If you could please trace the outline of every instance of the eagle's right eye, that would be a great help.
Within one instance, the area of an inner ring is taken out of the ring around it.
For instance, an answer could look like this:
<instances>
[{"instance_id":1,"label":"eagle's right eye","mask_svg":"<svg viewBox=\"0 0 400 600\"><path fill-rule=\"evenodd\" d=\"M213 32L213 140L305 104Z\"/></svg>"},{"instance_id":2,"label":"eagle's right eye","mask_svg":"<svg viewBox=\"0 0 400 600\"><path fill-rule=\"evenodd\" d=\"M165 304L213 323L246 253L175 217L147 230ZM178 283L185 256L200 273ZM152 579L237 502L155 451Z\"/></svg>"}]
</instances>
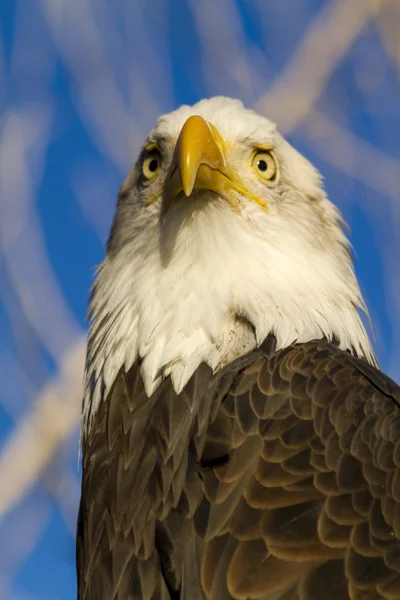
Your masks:
<instances>
[{"instance_id":1,"label":"eagle's right eye","mask_svg":"<svg viewBox=\"0 0 400 600\"><path fill-rule=\"evenodd\" d=\"M161 167L162 161L162 157L160 151L157 149L153 149L148 152L143 161L142 166L142 173L144 177L148 182L154 179L158 173Z\"/></svg>"}]
</instances>

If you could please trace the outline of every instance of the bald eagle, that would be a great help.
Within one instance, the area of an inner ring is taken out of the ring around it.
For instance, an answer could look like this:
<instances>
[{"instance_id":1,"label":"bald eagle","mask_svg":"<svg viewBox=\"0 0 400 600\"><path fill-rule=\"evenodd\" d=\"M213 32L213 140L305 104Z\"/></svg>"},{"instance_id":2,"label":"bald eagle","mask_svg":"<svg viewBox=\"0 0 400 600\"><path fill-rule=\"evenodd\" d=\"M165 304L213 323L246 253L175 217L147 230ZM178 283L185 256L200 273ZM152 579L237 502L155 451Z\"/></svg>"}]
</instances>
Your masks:
<instances>
[{"instance_id":1,"label":"bald eagle","mask_svg":"<svg viewBox=\"0 0 400 600\"><path fill-rule=\"evenodd\" d=\"M78 596L82 600L394 600L400 598L400 388L379 370L359 312L365 310L339 212L326 197L318 171L279 134L274 123L228 98L216 97L162 116L148 136L137 161L122 186L104 261L100 267L92 291L82 423L82 488L77 537Z\"/></svg>"}]
</instances>

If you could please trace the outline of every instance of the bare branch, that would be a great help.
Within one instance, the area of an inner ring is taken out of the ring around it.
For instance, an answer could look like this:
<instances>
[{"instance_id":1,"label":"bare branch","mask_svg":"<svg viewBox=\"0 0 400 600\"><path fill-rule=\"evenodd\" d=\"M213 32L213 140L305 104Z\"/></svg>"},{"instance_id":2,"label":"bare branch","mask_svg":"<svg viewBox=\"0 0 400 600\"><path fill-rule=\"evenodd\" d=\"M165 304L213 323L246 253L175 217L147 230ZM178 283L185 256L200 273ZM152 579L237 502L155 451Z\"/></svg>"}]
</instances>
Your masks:
<instances>
[{"instance_id":1,"label":"bare branch","mask_svg":"<svg viewBox=\"0 0 400 600\"><path fill-rule=\"evenodd\" d=\"M369 21L381 8L383 0L336 0L324 6L311 24L281 76L271 89L258 100L254 106L255 110L268 115L278 123L282 132L287 133L294 130L309 114L325 88L329 78L340 62L347 53L357 36L362 32Z\"/></svg>"},{"instance_id":2,"label":"bare branch","mask_svg":"<svg viewBox=\"0 0 400 600\"><path fill-rule=\"evenodd\" d=\"M81 402L82 379L85 351L85 339L79 337L65 354L60 365L60 376L58 380L47 385L35 402L33 410L19 423L17 428L3 446L3 450L0 459L0 518L24 497L50 462L57 448L76 428L79 421Z\"/></svg>"}]
</instances>

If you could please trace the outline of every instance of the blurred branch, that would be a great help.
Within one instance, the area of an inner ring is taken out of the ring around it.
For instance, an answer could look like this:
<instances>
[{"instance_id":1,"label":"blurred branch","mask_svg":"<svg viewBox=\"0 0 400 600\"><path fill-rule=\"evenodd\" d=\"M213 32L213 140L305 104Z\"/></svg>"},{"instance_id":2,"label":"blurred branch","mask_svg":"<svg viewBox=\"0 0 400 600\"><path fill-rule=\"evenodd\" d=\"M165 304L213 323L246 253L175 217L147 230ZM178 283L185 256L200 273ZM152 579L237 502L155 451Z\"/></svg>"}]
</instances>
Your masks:
<instances>
[{"instance_id":1,"label":"blurred branch","mask_svg":"<svg viewBox=\"0 0 400 600\"><path fill-rule=\"evenodd\" d=\"M266 73L272 70L265 56L252 45L250 40L246 40L237 5L234 0L220 0L216 2L199 2L195 0L190 0L190 6L195 20L197 31L201 44L201 51L204 77L207 85L212 92L234 97L239 95L247 103L251 103L258 91L264 89Z\"/></svg>"},{"instance_id":2,"label":"blurred branch","mask_svg":"<svg viewBox=\"0 0 400 600\"><path fill-rule=\"evenodd\" d=\"M273 120L277 122L282 133L292 132L310 113L321 94L325 90L328 79L346 54L356 38L365 28L370 19L380 11L385 0L335 0L325 4L309 27L281 76L268 92L261 97L254 105L255 110L267 115Z\"/></svg>"},{"instance_id":3,"label":"blurred branch","mask_svg":"<svg viewBox=\"0 0 400 600\"><path fill-rule=\"evenodd\" d=\"M70 475L62 463L62 458L57 456L56 460L52 462L50 468L43 470L40 477L53 499L57 504L64 519L64 521L71 535L75 537L76 525L76 507L78 503L80 492L80 487L77 478ZM0 373L6 384L9 379L14 389L15 393L8 393L9 389L5 385L3 390L2 405L14 422L18 422L22 409L18 404L22 396L21 390L18 386L22 383L21 387L32 387L28 374L24 371L16 356L12 355L8 350L0 345L0 365L4 365L4 373Z\"/></svg>"},{"instance_id":4,"label":"blurred branch","mask_svg":"<svg viewBox=\"0 0 400 600\"><path fill-rule=\"evenodd\" d=\"M386 260L381 264L385 274L385 283L389 292L386 298L387 309L394 332L396 331L396 324L400 322L400 276L394 276L395 272L399 273L400 267L396 257L400 256L400 239L397 231L400 224L400 203L393 205L393 221L396 231L393 237L393 243L384 245L383 250ZM375 23L383 43L386 53L396 70L397 76L397 80L400 84L400 40L399 36L400 26L400 6L398 0L388 0L385 10L380 12L375 19ZM398 345L393 344L393 349L390 356L387 372L391 377L399 379L400 349ZM398 198L400 198L400 185L398 185Z\"/></svg>"},{"instance_id":5,"label":"blurred branch","mask_svg":"<svg viewBox=\"0 0 400 600\"><path fill-rule=\"evenodd\" d=\"M400 41L399 37L400 23L400 6L397 0L387 0L384 10L377 14L375 21L377 29L380 34L383 43L387 54L396 68L398 81L400 81Z\"/></svg>"},{"instance_id":6,"label":"blurred branch","mask_svg":"<svg viewBox=\"0 0 400 600\"><path fill-rule=\"evenodd\" d=\"M137 73L136 86L145 101L140 107L141 119L135 118L131 109L132 91L129 89L129 99L125 97L116 80L119 64L111 65L111 51L106 46L100 30L99 22L106 27L107 36L114 45L119 43L119 35L115 33L112 20L108 13L109 8L107 2L99 0L95 3L95 15L91 8L90 0L61 0L55 4L52 0L41 0L42 9L54 41L62 57L74 80L77 97L77 107L90 135L96 144L121 171L125 172L129 169L138 147L148 132L142 128L148 111L160 109L153 102L149 102L151 95L147 90L146 78ZM144 47L136 59L144 71L148 57ZM124 51L120 50L117 54L119 63L124 56ZM135 10L140 13L140 3L135 3ZM147 40L142 31L141 40ZM134 54L130 59L135 60Z\"/></svg>"},{"instance_id":7,"label":"blurred branch","mask_svg":"<svg viewBox=\"0 0 400 600\"><path fill-rule=\"evenodd\" d=\"M398 203L400 199L400 162L336 123L323 114L314 111L303 123L302 128L307 135L308 142L315 150L318 155L326 162L342 172L365 184L375 191L384 195L392 201ZM374 169L366 168L366 165L373 165Z\"/></svg>"},{"instance_id":8,"label":"blurred branch","mask_svg":"<svg viewBox=\"0 0 400 600\"><path fill-rule=\"evenodd\" d=\"M35 151L35 166L40 168L40 154L45 150L49 128L49 109L44 108L35 110L30 106L30 111L7 114L3 118L0 142L0 196L2 200L0 207L0 249L8 274L22 306L27 320L55 360L76 335L79 329L66 304L65 299L49 262L37 214L33 206L35 189L40 178L39 174L32 175L28 152Z\"/></svg>"},{"instance_id":9,"label":"blurred branch","mask_svg":"<svg viewBox=\"0 0 400 600\"><path fill-rule=\"evenodd\" d=\"M32 487L43 471L49 464L55 452L59 446L75 429L79 420L81 401L82 379L86 342L85 338L78 338L75 343L65 354L60 364L60 375L58 380L47 385L35 401L33 411L22 419L13 433L3 446L0 458L0 487L2 491L0 495L0 518L22 499Z\"/></svg>"},{"instance_id":10,"label":"blurred branch","mask_svg":"<svg viewBox=\"0 0 400 600\"><path fill-rule=\"evenodd\" d=\"M31 501L29 507L25 506L19 511L18 520L11 523L10 522L2 542L7 548L7 552L2 555L0 571L0 597L5 598L12 598L10 588L17 572L20 567L30 555L41 538L43 531L51 515L51 504L42 498Z\"/></svg>"},{"instance_id":11,"label":"blurred branch","mask_svg":"<svg viewBox=\"0 0 400 600\"><path fill-rule=\"evenodd\" d=\"M3 305L9 314L9 319L14 329L21 326L27 330L27 324L36 334L43 348L56 364L67 348L81 331L66 303L64 295L50 263L35 203L35 196L44 172L45 158L51 135L52 123L52 105L47 91L53 62L42 47L36 49L34 62L37 70L32 86L38 91L36 102L26 101L21 107L4 113L0 125L0 250L12 293L3 292ZM29 70L26 58L28 40L24 26L26 14L20 10L17 14L17 30L12 55L12 75L14 86L24 81ZM0 503L7 500L6 490L12 496L19 484L23 486L23 465L28 465L23 454L25 446L21 445L21 462L15 463L11 473L5 472ZM25 427L19 422L2 449L1 461L3 465L16 456L13 442L18 442L27 430L27 418L23 419ZM16 367L14 374L19 385L25 385L28 396L34 387L20 364L19 375ZM30 370L40 371L40 347L32 348L29 363ZM6 394L1 400L9 414L16 418L15 405L11 406ZM37 441L35 438L33 446L26 449L26 455L33 458ZM29 550L28 529L24 532L25 548ZM71 526L70 509L65 521ZM37 524L42 529L45 521L38 519ZM45 484L51 485L49 479L44 473ZM36 530L35 539L40 536L42 531ZM33 482L25 488L24 493L30 490ZM7 455L7 449L11 449L11 454ZM61 505L61 511L65 513L65 508ZM41 409L36 406L33 411Z\"/></svg>"},{"instance_id":12,"label":"blurred branch","mask_svg":"<svg viewBox=\"0 0 400 600\"><path fill-rule=\"evenodd\" d=\"M132 155L128 140L135 136L136 128L132 118L129 114L122 94L117 85L110 64L109 57L91 11L89 0L61 0L55 3L51 0L41 0L41 7L54 41L68 69L75 80L75 92L77 96L77 107L95 142L120 169L126 170Z\"/></svg>"}]
</instances>

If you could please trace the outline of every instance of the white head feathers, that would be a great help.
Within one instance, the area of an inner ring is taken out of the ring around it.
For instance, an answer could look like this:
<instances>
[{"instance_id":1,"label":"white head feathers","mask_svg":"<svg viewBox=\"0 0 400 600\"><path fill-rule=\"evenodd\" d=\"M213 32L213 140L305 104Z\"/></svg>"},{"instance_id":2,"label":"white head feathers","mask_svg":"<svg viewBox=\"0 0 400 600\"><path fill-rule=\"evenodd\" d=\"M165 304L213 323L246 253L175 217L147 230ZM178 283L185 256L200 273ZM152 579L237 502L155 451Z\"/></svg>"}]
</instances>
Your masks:
<instances>
[{"instance_id":1,"label":"white head feathers","mask_svg":"<svg viewBox=\"0 0 400 600\"><path fill-rule=\"evenodd\" d=\"M90 308L91 327L89 335L83 420L84 435L94 413L122 367L128 369L140 357L142 374L148 395L156 389L163 377L170 375L176 392L180 391L202 360L216 369L260 344L269 333L274 333L279 347L316 338L336 339L341 347L373 361L373 354L358 312L363 304L338 211L327 199L316 169L277 133L275 125L265 118L245 109L241 103L227 98L218 97L202 101L192 107L185 106L159 119L148 139L144 150L123 185L105 259L96 278ZM222 148L229 173L234 173L247 195L232 187L232 195L239 206L237 210L213 190L195 188L188 198L182 192L170 195L168 184L176 169L176 144L185 123L191 115L198 115L211 125L217 146ZM274 181L267 181L255 170L251 159L257 151L271 152L278 168ZM145 160L150 178L143 180ZM156 147L158 163L150 163ZM252 197L264 199L266 210Z\"/></svg>"}]
</instances>

